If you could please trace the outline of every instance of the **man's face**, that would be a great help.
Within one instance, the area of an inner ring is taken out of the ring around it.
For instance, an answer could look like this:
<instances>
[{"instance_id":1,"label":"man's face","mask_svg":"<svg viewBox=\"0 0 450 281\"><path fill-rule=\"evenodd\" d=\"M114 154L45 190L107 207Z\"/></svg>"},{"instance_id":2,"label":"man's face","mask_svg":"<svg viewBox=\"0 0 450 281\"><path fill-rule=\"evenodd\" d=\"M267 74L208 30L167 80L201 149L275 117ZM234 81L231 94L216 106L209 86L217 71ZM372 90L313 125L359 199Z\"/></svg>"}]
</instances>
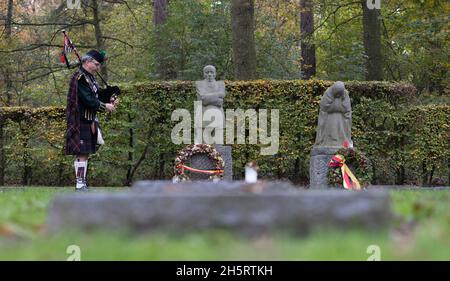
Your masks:
<instances>
[{"instance_id":1,"label":"man's face","mask_svg":"<svg viewBox=\"0 0 450 281\"><path fill-rule=\"evenodd\" d=\"M206 69L204 72L204 76L207 81L210 82L214 81L215 79L215 75L216 77L215 71L212 69Z\"/></svg>"},{"instance_id":2,"label":"man's face","mask_svg":"<svg viewBox=\"0 0 450 281\"><path fill-rule=\"evenodd\" d=\"M88 61L83 64L83 68L84 68L91 74L93 74L100 69L100 63L94 59Z\"/></svg>"}]
</instances>

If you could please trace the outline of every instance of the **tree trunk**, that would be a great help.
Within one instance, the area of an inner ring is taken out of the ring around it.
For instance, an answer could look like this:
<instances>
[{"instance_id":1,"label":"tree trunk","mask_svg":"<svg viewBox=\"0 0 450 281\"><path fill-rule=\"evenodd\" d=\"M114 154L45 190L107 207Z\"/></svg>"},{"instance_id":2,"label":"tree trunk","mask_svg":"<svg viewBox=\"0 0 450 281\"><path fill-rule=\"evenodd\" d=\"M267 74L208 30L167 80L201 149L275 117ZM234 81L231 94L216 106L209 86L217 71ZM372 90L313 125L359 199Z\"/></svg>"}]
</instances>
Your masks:
<instances>
[{"instance_id":1,"label":"tree trunk","mask_svg":"<svg viewBox=\"0 0 450 281\"><path fill-rule=\"evenodd\" d=\"M313 42L314 22L313 5L312 0L300 0L300 20L301 42L301 75L302 79L309 79L316 74L316 65L315 46Z\"/></svg>"},{"instance_id":2,"label":"tree trunk","mask_svg":"<svg viewBox=\"0 0 450 281\"><path fill-rule=\"evenodd\" d=\"M434 185L433 184L433 177L435 169L435 167L433 164L430 172L430 174L428 184L430 186Z\"/></svg>"},{"instance_id":3,"label":"tree trunk","mask_svg":"<svg viewBox=\"0 0 450 281\"><path fill-rule=\"evenodd\" d=\"M256 53L254 35L255 22L254 21L254 0L232 0L231 5L232 42L235 79L240 80L251 80L256 78Z\"/></svg>"},{"instance_id":4,"label":"tree trunk","mask_svg":"<svg viewBox=\"0 0 450 281\"><path fill-rule=\"evenodd\" d=\"M161 25L165 23L167 19L168 15L168 8L169 0L155 0L153 1L154 11L154 24L157 25Z\"/></svg>"},{"instance_id":5,"label":"tree trunk","mask_svg":"<svg viewBox=\"0 0 450 281\"><path fill-rule=\"evenodd\" d=\"M97 0L92 0L93 16L94 21L93 22L95 31L96 45L97 50L100 51L105 50L105 47L102 33L100 25L100 11L99 9ZM108 81L107 63L106 62L102 64L101 70L101 74L104 80Z\"/></svg>"},{"instance_id":6,"label":"tree trunk","mask_svg":"<svg viewBox=\"0 0 450 281\"><path fill-rule=\"evenodd\" d=\"M5 162L4 139L4 124L0 122L0 186L4 186L5 172L5 166L6 160ZM8 0L7 10L7 14L5 22L5 38L8 43L10 43L12 33L11 22L12 24L13 4L13 0ZM5 95L6 93L6 106L10 106L12 102L12 84L9 72L9 66L7 65L5 69L5 74L4 76L6 88Z\"/></svg>"},{"instance_id":7,"label":"tree trunk","mask_svg":"<svg viewBox=\"0 0 450 281\"><path fill-rule=\"evenodd\" d=\"M163 31L162 29L167 20L168 16L168 10L169 0L153 0L154 16L153 21L155 25L155 33L156 55L157 69L156 69L159 79L163 80L176 79L177 77L177 72L171 67L169 62L166 56L166 52L169 50L170 52L170 47L167 41L163 37Z\"/></svg>"},{"instance_id":8,"label":"tree trunk","mask_svg":"<svg viewBox=\"0 0 450 281\"><path fill-rule=\"evenodd\" d=\"M128 186L131 184L132 180L133 173L132 172L133 167L132 163L134 159L133 157L134 143L134 131L132 127L130 127L129 130L129 147L130 151L128 153L128 160L129 164L126 177L126 185ZM129 124L132 124L133 120L130 113L127 114Z\"/></svg>"},{"instance_id":9,"label":"tree trunk","mask_svg":"<svg viewBox=\"0 0 450 281\"><path fill-rule=\"evenodd\" d=\"M422 186L426 186L427 185L427 181L428 175L426 164L424 160L422 162Z\"/></svg>"},{"instance_id":10,"label":"tree trunk","mask_svg":"<svg viewBox=\"0 0 450 281\"><path fill-rule=\"evenodd\" d=\"M13 0L8 0L7 13L7 15L5 23L5 34L7 38L10 38L12 33L11 27L13 8Z\"/></svg>"},{"instance_id":11,"label":"tree trunk","mask_svg":"<svg viewBox=\"0 0 450 281\"><path fill-rule=\"evenodd\" d=\"M382 69L381 37L380 12L380 9L369 9L367 6L367 1L365 0L361 1L363 12L363 28L364 46L366 58L366 72L365 78L367 81L378 80L383 80Z\"/></svg>"},{"instance_id":12,"label":"tree trunk","mask_svg":"<svg viewBox=\"0 0 450 281\"><path fill-rule=\"evenodd\" d=\"M396 170L396 185L403 185L405 181L406 177L405 171L405 167L403 163L402 162ZM405 149L406 141L405 137L401 137L396 147L398 147L400 151L404 151ZM397 131L400 131L400 128L396 128Z\"/></svg>"},{"instance_id":13,"label":"tree trunk","mask_svg":"<svg viewBox=\"0 0 450 281\"><path fill-rule=\"evenodd\" d=\"M448 172L448 184L450 187L450 157L448 160L447 158Z\"/></svg>"},{"instance_id":14,"label":"tree trunk","mask_svg":"<svg viewBox=\"0 0 450 281\"><path fill-rule=\"evenodd\" d=\"M22 185L27 186L31 184L32 178L32 172L31 161L32 157L29 150L30 132L29 124L31 124L31 120L27 120L25 119L18 124L19 126L20 131L23 136L23 139L21 140L21 144L23 151L22 159L23 163Z\"/></svg>"},{"instance_id":15,"label":"tree trunk","mask_svg":"<svg viewBox=\"0 0 450 281\"><path fill-rule=\"evenodd\" d=\"M5 182L4 183L5 173L5 168L4 143L4 127L3 123L0 123L0 186L3 186Z\"/></svg>"},{"instance_id":16,"label":"tree trunk","mask_svg":"<svg viewBox=\"0 0 450 281\"><path fill-rule=\"evenodd\" d=\"M7 15L5 23L5 36L6 42L10 43L11 41L12 29L11 27L13 11L13 0L8 0L7 13ZM5 68L5 76L4 76L6 88L6 106L11 106L12 104L12 83L10 75L10 65L7 64Z\"/></svg>"}]
</instances>

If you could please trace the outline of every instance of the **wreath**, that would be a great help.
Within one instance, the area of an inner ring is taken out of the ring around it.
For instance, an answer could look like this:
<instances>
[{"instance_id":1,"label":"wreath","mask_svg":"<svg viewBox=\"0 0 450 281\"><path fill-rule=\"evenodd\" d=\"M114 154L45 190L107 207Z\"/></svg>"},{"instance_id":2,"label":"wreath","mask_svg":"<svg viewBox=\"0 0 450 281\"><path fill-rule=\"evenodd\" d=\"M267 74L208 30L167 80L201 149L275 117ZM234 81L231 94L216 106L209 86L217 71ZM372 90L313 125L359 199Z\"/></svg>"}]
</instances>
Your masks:
<instances>
[{"instance_id":1,"label":"wreath","mask_svg":"<svg viewBox=\"0 0 450 281\"><path fill-rule=\"evenodd\" d=\"M372 164L368 158L362 153L352 148L342 148L336 152L336 153L328 164L328 169L327 173L328 183L331 186L348 189L354 189L358 190L366 187L371 183L373 176Z\"/></svg>"},{"instance_id":2,"label":"wreath","mask_svg":"<svg viewBox=\"0 0 450 281\"><path fill-rule=\"evenodd\" d=\"M175 167L174 169L175 175L173 179L174 182L183 181L188 181L190 180L189 176L185 173L185 169L186 170L193 172L201 173L210 175L209 179L214 181L216 180L220 180L223 178L224 166L224 162L221 156L213 146L206 144L194 144L186 146L183 150L179 151L175 159ZM214 161L215 165L215 170L202 170L193 168L185 165L185 164L194 154L206 154L210 159Z\"/></svg>"}]
</instances>

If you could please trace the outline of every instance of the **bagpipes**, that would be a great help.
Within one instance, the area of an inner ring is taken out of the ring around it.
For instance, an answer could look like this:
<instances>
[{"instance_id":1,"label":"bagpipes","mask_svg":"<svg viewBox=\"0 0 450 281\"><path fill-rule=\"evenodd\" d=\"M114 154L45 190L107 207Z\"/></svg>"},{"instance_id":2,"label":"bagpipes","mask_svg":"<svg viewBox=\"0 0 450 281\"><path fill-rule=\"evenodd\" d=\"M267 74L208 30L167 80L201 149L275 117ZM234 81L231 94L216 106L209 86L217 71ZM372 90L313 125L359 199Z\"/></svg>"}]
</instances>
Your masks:
<instances>
[{"instance_id":1,"label":"bagpipes","mask_svg":"<svg viewBox=\"0 0 450 281\"><path fill-rule=\"evenodd\" d=\"M61 62L66 64L67 68L69 69L81 66L81 58L76 48L73 43L68 36L65 30L62 30L64 36L64 40L61 57ZM117 86L110 86L96 70L96 73L101 79L106 86L106 89L100 89L99 100L104 103L110 103L115 101L120 93L120 88ZM71 64L67 57L67 53L72 52L73 51L78 59L78 62L74 64Z\"/></svg>"}]
</instances>

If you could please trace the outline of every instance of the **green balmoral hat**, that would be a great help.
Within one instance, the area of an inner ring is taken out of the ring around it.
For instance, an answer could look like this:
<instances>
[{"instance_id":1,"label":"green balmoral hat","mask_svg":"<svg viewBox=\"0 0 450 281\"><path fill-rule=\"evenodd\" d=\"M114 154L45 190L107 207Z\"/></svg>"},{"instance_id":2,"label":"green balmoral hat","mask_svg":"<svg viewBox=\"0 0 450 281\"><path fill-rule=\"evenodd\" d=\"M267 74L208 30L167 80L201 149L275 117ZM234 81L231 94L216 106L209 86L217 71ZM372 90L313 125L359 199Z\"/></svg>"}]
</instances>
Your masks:
<instances>
[{"instance_id":1,"label":"green balmoral hat","mask_svg":"<svg viewBox=\"0 0 450 281\"><path fill-rule=\"evenodd\" d=\"M107 54L103 51L100 51L100 52L96 50L90 50L86 55L91 57L93 58L100 63L102 63L107 60L106 55Z\"/></svg>"}]
</instances>

